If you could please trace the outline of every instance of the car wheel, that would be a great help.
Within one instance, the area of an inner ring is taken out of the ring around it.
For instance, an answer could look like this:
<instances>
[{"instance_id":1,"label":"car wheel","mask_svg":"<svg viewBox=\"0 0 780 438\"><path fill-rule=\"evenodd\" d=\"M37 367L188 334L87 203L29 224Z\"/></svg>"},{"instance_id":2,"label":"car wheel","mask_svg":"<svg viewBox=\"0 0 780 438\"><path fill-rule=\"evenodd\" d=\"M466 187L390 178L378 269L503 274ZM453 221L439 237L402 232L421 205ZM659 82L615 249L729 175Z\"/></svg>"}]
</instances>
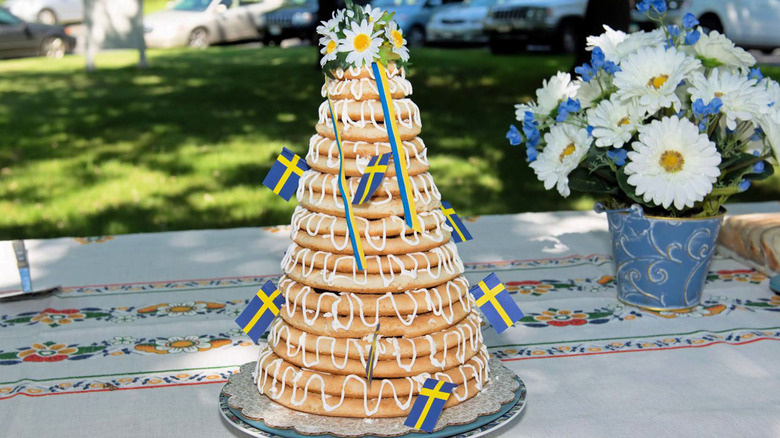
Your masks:
<instances>
[{"instance_id":1,"label":"car wheel","mask_svg":"<svg viewBox=\"0 0 780 438\"><path fill-rule=\"evenodd\" d=\"M45 38L42 43L40 52L41 56L44 56L57 59L61 58L65 55L67 50L67 46L65 42L60 36L54 36Z\"/></svg>"},{"instance_id":2,"label":"car wheel","mask_svg":"<svg viewBox=\"0 0 780 438\"><path fill-rule=\"evenodd\" d=\"M776 49L774 48L764 48L760 51L765 55L773 55Z\"/></svg>"},{"instance_id":3,"label":"car wheel","mask_svg":"<svg viewBox=\"0 0 780 438\"><path fill-rule=\"evenodd\" d=\"M575 53L577 51L579 42L580 34L579 28L576 23L570 21L562 24L558 33L559 37L555 44L555 51L560 53L571 54Z\"/></svg>"},{"instance_id":4,"label":"car wheel","mask_svg":"<svg viewBox=\"0 0 780 438\"><path fill-rule=\"evenodd\" d=\"M210 39L209 34L207 29L200 27L193 30L189 36L188 45L190 48L199 49L203 49L207 48L210 44Z\"/></svg>"},{"instance_id":5,"label":"car wheel","mask_svg":"<svg viewBox=\"0 0 780 438\"><path fill-rule=\"evenodd\" d=\"M56 14L50 9L42 9L37 15L37 21L44 24L51 25L55 25L58 20Z\"/></svg>"},{"instance_id":6,"label":"car wheel","mask_svg":"<svg viewBox=\"0 0 780 438\"><path fill-rule=\"evenodd\" d=\"M520 53L525 47L519 43L511 41L499 40L491 38L488 43L489 49L492 54L497 55L507 55Z\"/></svg>"},{"instance_id":7,"label":"car wheel","mask_svg":"<svg viewBox=\"0 0 780 438\"><path fill-rule=\"evenodd\" d=\"M724 29L722 24L720 20L716 15L710 14L706 14L700 18L700 24L704 33L708 34L712 31L717 31L722 34L724 33Z\"/></svg>"},{"instance_id":8,"label":"car wheel","mask_svg":"<svg viewBox=\"0 0 780 438\"><path fill-rule=\"evenodd\" d=\"M422 27L418 26L414 26L406 37L407 41L407 47L419 47L424 45L426 40L425 31Z\"/></svg>"}]
</instances>

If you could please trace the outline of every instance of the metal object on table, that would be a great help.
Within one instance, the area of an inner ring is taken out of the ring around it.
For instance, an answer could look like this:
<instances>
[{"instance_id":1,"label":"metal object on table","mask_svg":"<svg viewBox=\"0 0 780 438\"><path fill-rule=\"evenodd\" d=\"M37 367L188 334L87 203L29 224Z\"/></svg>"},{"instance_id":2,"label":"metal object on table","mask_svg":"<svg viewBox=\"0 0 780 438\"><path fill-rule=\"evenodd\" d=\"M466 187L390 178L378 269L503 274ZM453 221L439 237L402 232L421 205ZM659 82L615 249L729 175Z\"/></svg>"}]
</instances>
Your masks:
<instances>
[{"instance_id":1,"label":"metal object on table","mask_svg":"<svg viewBox=\"0 0 780 438\"><path fill-rule=\"evenodd\" d=\"M60 286L56 286L37 290L33 289L30 267L26 248L23 240L14 240L12 244L20 277L22 289L8 292L0 292L0 301L8 301L24 299L32 297L38 297L59 290Z\"/></svg>"},{"instance_id":2,"label":"metal object on table","mask_svg":"<svg viewBox=\"0 0 780 438\"><path fill-rule=\"evenodd\" d=\"M403 425L404 418L379 418L368 421L357 418L330 417L299 412L275 403L265 396L258 393L252 377L256 363L252 362L242 366L240 373L234 374L224 388L220 400L220 407L223 416L233 427L255 436L270 437L277 436L296 437L316 435L351 437L370 436L396 436L414 433L416 437L419 433ZM426 436L445 436L474 437L498 428L519 414L524 407L526 398L526 391L524 383L497 359L490 359L490 379L480 394L443 412L434 435L426 434Z\"/></svg>"},{"instance_id":3,"label":"metal object on table","mask_svg":"<svg viewBox=\"0 0 780 438\"><path fill-rule=\"evenodd\" d=\"M780 294L780 275L776 275L770 279L770 288L774 293L779 294Z\"/></svg>"}]
</instances>

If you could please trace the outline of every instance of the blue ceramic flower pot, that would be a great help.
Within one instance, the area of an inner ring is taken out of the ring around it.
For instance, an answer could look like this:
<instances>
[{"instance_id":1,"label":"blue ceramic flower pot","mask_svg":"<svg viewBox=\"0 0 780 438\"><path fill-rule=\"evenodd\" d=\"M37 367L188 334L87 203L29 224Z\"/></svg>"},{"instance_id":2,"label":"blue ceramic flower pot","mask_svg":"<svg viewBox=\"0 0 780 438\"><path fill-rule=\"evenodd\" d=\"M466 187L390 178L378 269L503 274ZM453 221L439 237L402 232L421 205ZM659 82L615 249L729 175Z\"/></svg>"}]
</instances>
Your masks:
<instances>
[{"instance_id":1,"label":"blue ceramic flower pot","mask_svg":"<svg viewBox=\"0 0 780 438\"><path fill-rule=\"evenodd\" d=\"M679 219L645 216L640 205L634 205L629 209L608 211L597 204L596 211L607 213L615 263L618 299L627 304L653 310L676 310L692 308L699 304L719 231L721 227L723 216L699 219Z\"/></svg>"}]
</instances>

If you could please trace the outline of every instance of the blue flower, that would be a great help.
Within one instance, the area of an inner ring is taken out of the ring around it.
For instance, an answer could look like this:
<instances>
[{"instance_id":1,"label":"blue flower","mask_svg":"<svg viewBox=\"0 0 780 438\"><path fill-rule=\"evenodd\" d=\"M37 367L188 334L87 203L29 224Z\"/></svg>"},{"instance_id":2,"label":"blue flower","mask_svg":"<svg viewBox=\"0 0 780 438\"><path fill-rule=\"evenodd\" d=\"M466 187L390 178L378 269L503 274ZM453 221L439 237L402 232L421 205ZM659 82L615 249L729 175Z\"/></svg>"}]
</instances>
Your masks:
<instances>
[{"instance_id":1,"label":"blue flower","mask_svg":"<svg viewBox=\"0 0 780 438\"><path fill-rule=\"evenodd\" d=\"M602 69L606 60L605 55L603 51L600 47L595 47L592 52L591 63L595 69Z\"/></svg>"},{"instance_id":2,"label":"blue flower","mask_svg":"<svg viewBox=\"0 0 780 438\"><path fill-rule=\"evenodd\" d=\"M665 0L653 0L650 2L652 6L658 13L662 14L666 12L667 10L667 4Z\"/></svg>"},{"instance_id":3,"label":"blue flower","mask_svg":"<svg viewBox=\"0 0 780 438\"><path fill-rule=\"evenodd\" d=\"M670 34L672 38L676 38L680 36L681 30L678 26L674 25L667 25L667 30L669 34Z\"/></svg>"},{"instance_id":4,"label":"blue flower","mask_svg":"<svg viewBox=\"0 0 780 438\"><path fill-rule=\"evenodd\" d=\"M702 102L704 101L700 98L693 102L692 107L693 112L695 118L700 119L708 115L709 113L709 109L707 105Z\"/></svg>"},{"instance_id":5,"label":"blue flower","mask_svg":"<svg viewBox=\"0 0 780 438\"><path fill-rule=\"evenodd\" d=\"M515 125L511 125L508 132L507 131L506 137L509 141L512 146L516 146L522 143L523 139L521 134Z\"/></svg>"},{"instance_id":6,"label":"blue flower","mask_svg":"<svg viewBox=\"0 0 780 438\"><path fill-rule=\"evenodd\" d=\"M607 151L607 155L618 167L625 165L627 157L627 151L623 149L616 149Z\"/></svg>"},{"instance_id":7,"label":"blue flower","mask_svg":"<svg viewBox=\"0 0 780 438\"><path fill-rule=\"evenodd\" d=\"M750 69L750 72L748 76L749 79L754 79L757 81L761 81L764 77L760 69L760 68L757 67L755 68Z\"/></svg>"},{"instance_id":8,"label":"blue flower","mask_svg":"<svg viewBox=\"0 0 780 438\"><path fill-rule=\"evenodd\" d=\"M685 29L691 29L700 24L698 19L691 13L687 13L683 18L682 20L682 24Z\"/></svg>"},{"instance_id":9,"label":"blue flower","mask_svg":"<svg viewBox=\"0 0 780 438\"><path fill-rule=\"evenodd\" d=\"M701 36L700 32L697 30L693 30L686 34L685 41L684 41L686 45L691 46L697 43L699 40Z\"/></svg>"},{"instance_id":10,"label":"blue flower","mask_svg":"<svg viewBox=\"0 0 780 438\"><path fill-rule=\"evenodd\" d=\"M749 180L743 179L743 181L742 179L738 185L738 188L740 192L745 192L751 186L751 182Z\"/></svg>"},{"instance_id":11,"label":"blue flower","mask_svg":"<svg viewBox=\"0 0 780 438\"><path fill-rule=\"evenodd\" d=\"M714 115L719 113L723 103L721 99L716 97L717 98L712 99L710 103L708 105L708 110L710 114Z\"/></svg>"},{"instance_id":12,"label":"blue flower","mask_svg":"<svg viewBox=\"0 0 780 438\"><path fill-rule=\"evenodd\" d=\"M538 153L537 149L534 147L527 147L526 150L529 162L533 162L537 160Z\"/></svg>"},{"instance_id":13,"label":"blue flower","mask_svg":"<svg viewBox=\"0 0 780 438\"><path fill-rule=\"evenodd\" d=\"M579 101L569 98L568 97L567 101L560 103L558 110L558 114L556 118L556 122L562 122L566 120L570 113L576 112L581 109L581 105Z\"/></svg>"},{"instance_id":14,"label":"blue flower","mask_svg":"<svg viewBox=\"0 0 780 438\"><path fill-rule=\"evenodd\" d=\"M593 136L593 132L595 128L592 126L588 125L586 128L587 134L588 132L589 137L591 137Z\"/></svg>"},{"instance_id":15,"label":"blue flower","mask_svg":"<svg viewBox=\"0 0 780 438\"><path fill-rule=\"evenodd\" d=\"M764 132L761 127L757 127L754 131L750 138L751 141L761 141L764 137ZM755 156L759 156L759 152L754 150L753 155Z\"/></svg>"},{"instance_id":16,"label":"blue flower","mask_svg":"<svg viewBox=\"0 0 780 438\"><path fill-rule=\"evenodd\" d=\"M603 70L610 75L614 75L617 72L621 71L621 69L618 65L611 61L607 61L604 65Z\"/></svg>"},{"instance_id":17,"label":"blue flower","mask_svg":"<svg viewBox=\"0 0 780 438\"><path fill-rule=\"evenodd\" d=\"M685 110L681 110L675 115L680 119L681 119L685 117L687 111Z\"/></svg>"},{"instance_id":18,"label":"blue flower","mask_svg":"<svg viewBox=\"0 0 780 438\"><path fill-rule=\"evenodd\" d=\"M755 163L753 167L753 173L755 173L759 174L764 172L765 168L765 163L764 161L760 161L760 162Z\"/></svg>"},{"instance_id":19,"label":"blue flower","mask_svg":"<svg viewBox=\"0 0 780 438\"><path fill-rule=\"evenodd\" d=\"M540 143L541 137L540 133L538 129L538 122L535 121L533 113L528 110L525 114L523 124L523 134L525 135L527 143L526 142L527 147L536 147Z\"/></svg>"},{"instance_id":20,"label":"blue flower","mask_svg":"<svg viewBox=\"0 0 780 438\"><path fill-rule=\"evenodd\" d=\"M707 130L707 128L708 118L706 118L704 119L698 123L698 126L699 130L703 132Z\"/></svg>"},{"instance_id":21,"label":"blue flower","mask_svg":"<svg viewBox=\"0 0 780 438\"><path fill-rule=\"evenodd\" d=\"M637 4L636 7L639 12L646 13L649 11L650 7L650 0L643 0Z\"/></svg>"},{"instance_id":22,"label":"blue flower","mask_svg":"<svg viewBox=\"0 0 780 438\"><path fill-rule=\"evenodd\" d=\"M590 64L586 63L581 66L575 68L575 73L579 74L584 82L589 82L595 75L597 71Z\"/></svg>"}]
</instances>

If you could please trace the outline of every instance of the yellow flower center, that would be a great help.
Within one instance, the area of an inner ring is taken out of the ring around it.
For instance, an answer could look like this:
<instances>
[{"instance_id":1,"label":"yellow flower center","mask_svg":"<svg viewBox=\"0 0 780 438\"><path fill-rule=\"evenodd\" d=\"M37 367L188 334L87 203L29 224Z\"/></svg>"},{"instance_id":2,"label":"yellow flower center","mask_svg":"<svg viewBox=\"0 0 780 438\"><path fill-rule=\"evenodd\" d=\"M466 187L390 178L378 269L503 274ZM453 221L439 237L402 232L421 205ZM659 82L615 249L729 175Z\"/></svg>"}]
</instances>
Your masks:
<instances>
[{"instance_id":1,"label":"yellow flower center","mask_svg":"<svg viewBox=\"0 0 780 438\"><path fill-rule=\"evenodd\" d=\"M716 98L720 98L725 94L722 92L718 92L720 91L716 92L715 91L714 95Z\"/></svg>"},{"instance_id":2,"label":"yellow flower center","mask_svg":"<svg viewBox=\"0 0 780 438\"><path fill-rule=\"evenodd\" d=\"M666 151L660 156L659 164L663 167L666 172L671 173L675 173L683 169L684 163L684 158L682 154L677 151L672 150L670 151Z\"/></svg>"},{"instance_id":3,"label":"yellow flower center","mask_svg":"<svg viewBox=\"0 0 780 438\"><path fill-rule=\"evenodd\" d=\"M355 48L358 52L362 52L366 50L370 47L370 37L366 34L358 34L354 39L353 44Z\"/></svg>"},{"instance_id":4,"label":"yellow flower center","mask_svg":"<svg viewBox=\"0 0 780 438\"><path fill-rule=\"evenodd\" d=\"M399 48L403 46L403 36L401 32L397 30L393 30L391 33L393 44L395 48Z\"/></svg>"},{"instance_id":5,"label":"yellow flower center","mask_svg":"<svg viewBox=\"0 0 780 438\"><path fill-rule=\"evenodd\" d=\"M191 346L194 345L194 342L185 340L180 340L182 341L176 341L170 344L170 347L175 348L186 348Z\"/></svg>"},{"instance_id":6,"label":"yellow flower center","mask_svg":"<svg viewBox=\"0 0 780 438\"><path fill-rule=\"evenodd\" d=\"M666 83L670 76L663 74L654 77L649 80L647 85L650 86L655 87L653 88L658 89L660 88Z\"/></svg>"},{"instance_id":7,"label":"yellow flower center","mask_svg":"<svg viewBox=\"0 0 780 438\"><path fill-rule=\"evenodd\" d=\"M329 54L333 53L336 49L337 47L337 43L333 40L331 40L327 43L326 48L326 53Z\"/></svg>"},{"instance_id":8,"label":"yellow flower center","mask_svg":"<svg viewBox=\"0 0 780 438\"><path fill-rule=\"evenodd\" d=\"M627 125L631 122L630 121L629 117L626 116L619 120L617 124L618 127Z\"/></svg>"},{"instance_id":9,"label":"yellow flower center","mask_svg":"<svg viewBox=\"0 0 780 438\"><path fill-rule=\"evenodd\" d=\"M576 149L574 143L570 143L561 153L559 157L559 161L562 162L568 156L572 155L575 151Z\"/></svg>"}]
</instances>

